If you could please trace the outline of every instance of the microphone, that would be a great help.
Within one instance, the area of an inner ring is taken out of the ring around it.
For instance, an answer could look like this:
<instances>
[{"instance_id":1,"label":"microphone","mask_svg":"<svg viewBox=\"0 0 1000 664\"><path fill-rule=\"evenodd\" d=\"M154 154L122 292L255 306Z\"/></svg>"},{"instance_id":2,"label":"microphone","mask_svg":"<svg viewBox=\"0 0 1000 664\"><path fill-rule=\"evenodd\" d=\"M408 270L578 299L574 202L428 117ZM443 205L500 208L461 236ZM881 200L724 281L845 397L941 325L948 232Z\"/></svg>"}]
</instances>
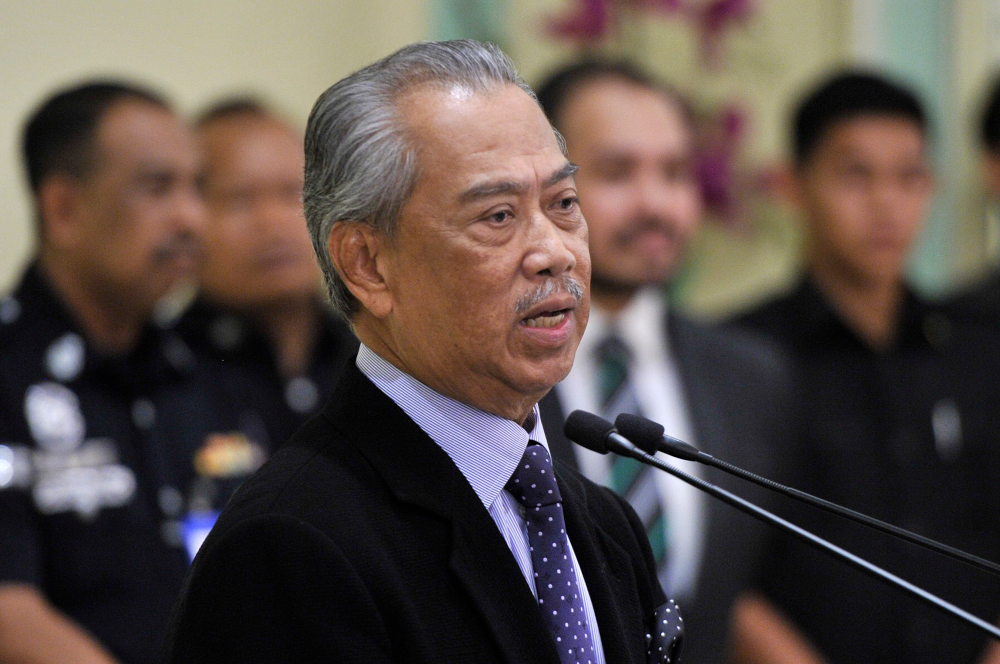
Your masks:
<instances>
[{"instance_id":1,"label":"microphone","mask_svg":"<svg viewBox=\"0 0 1000 664\"><path fill-rule=\"evenodd\" d=\"M705 464L810 505L904 540L993 574L1000 575L1000 565L920 535L804 492L767 479L716 458L685 442L665 434L663 426L644 417L623 413L615 419L615 429L649 455L658 450L675 457Z\"/></svg>"},{"instance_id":2,"label":"microphone","mask_svg":"<svg viewBox=\"0 0 1000 664\"><path fill-rule=\"evenodd\" d=\"M725 490L673 467L650 455L630 440L618 433L614 425L594 414L578 410L571 413L567 419L564 431L567 437L583 447L602 454L613 452L630 457L664 471L749 515L787 532L810 545L890 585L895 586L940 609L980 629L996 640L1000 642L1000 629L966 611L834 544Z\"/></svg>"}]
</instances>

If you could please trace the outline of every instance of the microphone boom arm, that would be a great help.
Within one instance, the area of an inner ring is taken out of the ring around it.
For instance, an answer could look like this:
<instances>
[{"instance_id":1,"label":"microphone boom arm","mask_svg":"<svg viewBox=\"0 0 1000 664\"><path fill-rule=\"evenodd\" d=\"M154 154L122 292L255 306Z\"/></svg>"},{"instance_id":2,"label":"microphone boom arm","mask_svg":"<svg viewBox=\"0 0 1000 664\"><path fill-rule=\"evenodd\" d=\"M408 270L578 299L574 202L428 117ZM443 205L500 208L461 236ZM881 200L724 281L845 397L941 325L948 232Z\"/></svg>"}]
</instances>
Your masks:
<instances>
[{"instance_id":1,"label":"microphone boom arm","mask_svg":"<svg viewBox=\"0 0 1000 664\"><path fill-rule=\"evenodd\" d=\"M631 457L660 469L732 506L737 509L771 525L787 531L797 538L888 584L893 585L942 610L982 630L995 640L1000 641L1000 628L875 565L856 555L721 488L684 472L644 452L626 438L612 431L606 438L609 450Z\"/></svg>"},{"instance_id":2,"label":"microphone boom arm","mask_svg":"<svg viewBox=\"0 0 1000 664\"><path fill-rule=\"evenodd\" d=\"M656 449L672 456L714 467L735 476L812 506L933 551L995 575L1000 575L1000 565L993 562L874 518L807 493L778 483L721 460L686 443L663 433L663 427L650 420L622 412L614 424L621 435L646 453Z\"/></svg>"}]
</instances>

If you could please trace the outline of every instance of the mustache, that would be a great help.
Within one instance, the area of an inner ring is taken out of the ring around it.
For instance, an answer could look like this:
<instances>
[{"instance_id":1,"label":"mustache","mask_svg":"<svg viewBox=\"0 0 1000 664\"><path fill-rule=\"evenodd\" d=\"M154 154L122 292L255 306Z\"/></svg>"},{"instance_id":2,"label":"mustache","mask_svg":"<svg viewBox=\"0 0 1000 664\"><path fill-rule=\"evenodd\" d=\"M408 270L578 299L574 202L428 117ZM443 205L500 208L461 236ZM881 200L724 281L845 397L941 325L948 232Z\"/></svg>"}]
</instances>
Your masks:
<instances>
[{"instance_id":1,"label":"mustache","mask_svg":"<svg viewBox=\"0 0 1000 664\"><path fill-rule=\"evenodd\" d=\"M152 256L153 260L160 263L172 261L179 257L186 256L192 256L196 258L200 256L202 247L198 237L190 233L182 233L174 236L157 246L153 251Z\"/></svg>"},{"instance_id":2,"label":"mustache","mask_svg":"<svg viewBox=\"0 0 1000 664\"><path fill-rule=\"evenodd\" d=\"M651 231L665 234L672 240L677 239L678 234L673 224L660 218L652 217L642 217L630 221L612 236L612 241L619 246L625 246L632 242L637 236L643 233Z\"/></svg>"},{"instance_id":3,"label":"mustache","mask_svg":"<svg viewBox=\"0 0 1000 664\"><path fill-rule=\"evenodd\" d=\"M516 303L515 308L516 313L523 313L543 300L555 294L563 292L571 294L579 305L582 299L584 290L580 283L568 274L557 278L552 278L520 297Z\"/></svg>"}]
</instances>

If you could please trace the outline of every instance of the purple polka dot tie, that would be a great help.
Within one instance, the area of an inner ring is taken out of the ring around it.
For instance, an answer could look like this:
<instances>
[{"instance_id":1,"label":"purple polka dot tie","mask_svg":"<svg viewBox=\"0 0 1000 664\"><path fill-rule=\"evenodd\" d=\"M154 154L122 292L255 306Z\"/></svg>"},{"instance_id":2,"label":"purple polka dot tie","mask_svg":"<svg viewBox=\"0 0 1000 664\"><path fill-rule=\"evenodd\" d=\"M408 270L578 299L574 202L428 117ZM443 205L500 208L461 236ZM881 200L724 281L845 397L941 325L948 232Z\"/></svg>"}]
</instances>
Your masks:
<instances>
[{"instance_id":1,"label":"purple polka dot tie","mask_svg":"<svg viewBox=\"0 0 1000 664\"><path fill-rule=\"evenodd\" d=\"M553 635L562 663L592 664L594 657L593 645L567 537L560 494L555 478L551 457L545 447L531 440L521 461L508 483L506 488L524 508L538 602Z\"/></svg>"}]
</instances>

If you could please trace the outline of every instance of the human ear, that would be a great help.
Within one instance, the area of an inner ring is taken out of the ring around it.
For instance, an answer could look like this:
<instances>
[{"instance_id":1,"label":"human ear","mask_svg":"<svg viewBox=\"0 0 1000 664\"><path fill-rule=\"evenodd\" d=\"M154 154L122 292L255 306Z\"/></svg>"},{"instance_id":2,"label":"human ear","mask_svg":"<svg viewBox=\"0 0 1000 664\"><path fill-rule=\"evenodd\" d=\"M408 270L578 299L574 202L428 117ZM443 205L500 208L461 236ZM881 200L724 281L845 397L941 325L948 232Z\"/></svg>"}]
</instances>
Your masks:
<instances>
[{"instance_id":1,"label":"human ear","mask_svg":"<svg viewBox=\"0 0 1000 664\"><path fill-rule=\"evenodd\" d=\"M990 153L985 156L983 163L983 178L985 185L985 189L990 196L995 198L1000 197L1000 155Z\"/></svg>"},{"instance_id":2,"label":"human ear","mask_svg":"<svg viewBox=\"0 0 1000 664\"><path fill-rule=\"evenodd\" d=\"M41 236L44 241L59 247L71 248L75 246L82 232L82 225L79 213L80 207L80 192L74 180L65 175L52 175L43 180L39 187L37 197L41 227Z\"/></svg>"},{"instance_id":3,"label":"human ear","mask_svg":"<svg viewBox=\"0 0 1000 664\"><path fill-rule=\"evenodd\" d=\"M384 255L385 251L386 239L369 224L357 221L341 221L335 223L330 234L327 247L332 261L338 273L346 286L362 306L378 318L386 317L392 310L392 297L386 280L387 262Z\"/></svg>"}]
</instances>

